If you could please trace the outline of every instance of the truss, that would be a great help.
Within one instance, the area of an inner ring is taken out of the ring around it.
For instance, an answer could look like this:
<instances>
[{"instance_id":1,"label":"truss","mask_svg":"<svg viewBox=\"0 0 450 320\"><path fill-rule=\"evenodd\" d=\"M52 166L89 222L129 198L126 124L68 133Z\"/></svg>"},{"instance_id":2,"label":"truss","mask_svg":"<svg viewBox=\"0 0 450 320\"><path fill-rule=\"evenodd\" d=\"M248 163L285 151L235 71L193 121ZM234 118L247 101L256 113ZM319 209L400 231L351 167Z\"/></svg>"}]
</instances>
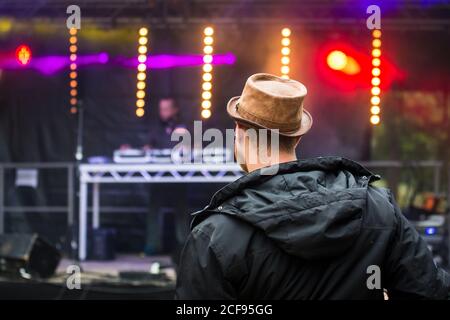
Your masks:
<instances>
[{"instance_id":1,"label":"truss","mask_svg":"<svg viewBox=\"0 0 450 320\"><path fill-rule=\"evenodd\" d=\"M178 165L174 164L128 164L112 164L98 165L86 164L80 165L80 182L85 183L224 183L231 182L242 176L242 172L239 166L234 163L226 163L224 164L182 164Z\"/></svg>"},{"instance_id":2,"label":"truss","mask_svg":"<svg viewBox=\"0 0 450 320\"><path fill-rule=\"evenodd\" d=\"M364 21L367 2L361 1L334 0L186 0L79 0L75 3L81 7L83 22L94 22L99 25L110 26L137 24L145 23L152 26L171 27L210 23L219 24L288 24L292 26L299 25L305 28L360 27ZM437 1L430 5L424 5L423 0L403 0L397 6L389 5L383 6L383 28L411 30L448 30L450 23L450 5ZM34 18L56 20L65 20L67 16L65 12L68 5L75 4L70 0L1 0L0 5L0 16L7 16L26 20Z\"/></svg>"}]
</instances>

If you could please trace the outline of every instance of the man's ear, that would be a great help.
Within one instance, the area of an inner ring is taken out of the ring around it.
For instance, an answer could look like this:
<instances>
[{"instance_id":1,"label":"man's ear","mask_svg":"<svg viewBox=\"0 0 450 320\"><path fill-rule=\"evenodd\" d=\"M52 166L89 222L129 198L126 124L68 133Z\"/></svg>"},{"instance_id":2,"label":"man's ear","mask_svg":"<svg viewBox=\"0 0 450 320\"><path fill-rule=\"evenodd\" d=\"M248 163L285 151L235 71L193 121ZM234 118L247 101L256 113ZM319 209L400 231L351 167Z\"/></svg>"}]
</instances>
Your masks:
<instances>
[{"instance_id":1,"label":"man's ear","mask_svg":"<svg viewBox=\"0 0 450 320\"><path fill-rule=\"evenodd\" d=\"M235 135L236 139L242 138L241 133L242 135L242 133L245 129L242 125L237 122L236 121Z\"/></svg>"}]
</instances>

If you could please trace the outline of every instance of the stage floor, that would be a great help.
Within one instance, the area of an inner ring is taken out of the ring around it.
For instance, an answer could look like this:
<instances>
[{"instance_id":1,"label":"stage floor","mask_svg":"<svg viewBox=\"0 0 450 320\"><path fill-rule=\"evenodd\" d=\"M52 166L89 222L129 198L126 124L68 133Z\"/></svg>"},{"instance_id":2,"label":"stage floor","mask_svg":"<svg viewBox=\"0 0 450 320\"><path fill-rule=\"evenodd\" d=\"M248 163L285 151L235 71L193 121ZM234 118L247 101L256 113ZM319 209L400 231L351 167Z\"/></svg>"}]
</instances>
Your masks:
<instances>
[{"instance_id":1,"label":"stage floor","mask_svg":"<svg viewBox=\"0 0 450 320\"><path fill-rule=\"evenodd\" d=\"M84 273L99 273L111 276L118 276L120 272L128 271L137 272L150 272L150 268L153 263L160 263L160 264L168 278L175 280L175 271L172 260L169 256L151 256L123 254L124 255L117 255L115 260L109 261L98 261L94 260L82 261L76 261L65 258L62 259L57 269L57 274L66 273L67 269L70 265L79 265Z\"/></svg>"},{"instance_id":2,"label":"stage floor","mask_svg":"<svg viewBox=\"0 0 450 320\"><path fill-rule=\"evenodd\" d=\"M165 299L173 299L174 295L176 275L175 269L169 256L154 256L150 257L135 255L118 255L114 261L75 261L65 258L61 260L55 275L47 279L27 279L5 276L0 277L0 299L51 299L86 300L109 299L150 299L154 300ZM72 274L67 272L70 265L79 265L81 270L79 288L74 288L69 285L75 283L70 280ZM151 265L156 262L160 263L160 275L150 274Z\"/></svg>"}]
</instances>

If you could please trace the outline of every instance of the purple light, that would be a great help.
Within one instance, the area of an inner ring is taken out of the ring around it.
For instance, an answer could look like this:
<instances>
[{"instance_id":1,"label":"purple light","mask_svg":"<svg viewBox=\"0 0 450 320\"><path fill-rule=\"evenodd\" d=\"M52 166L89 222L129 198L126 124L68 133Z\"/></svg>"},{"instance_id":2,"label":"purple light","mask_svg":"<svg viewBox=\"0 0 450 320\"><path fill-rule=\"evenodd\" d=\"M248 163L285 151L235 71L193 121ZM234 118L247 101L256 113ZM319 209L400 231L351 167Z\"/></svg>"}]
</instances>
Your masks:
<instances>
[{"instance_id":1,"label":"purple light","mask_svg":"<svg viewBox=\"0 0 450 320\"><path fill-rule=\"evenodd\" d=\"M79 56L77 59L77 64L80 66L84 65L99 64L104 64L108 62L109 58L108 54L103 52L103 53L89 55Z\"/></svg>"},{"instance_id":2,"label":"purple light","mask_svg":"<svg viewBox=\"0 0 450 320\"><path fill-rule=\"evenodd\" d=\"M199 66L203 65L203 55L196 55L192 54L188 55L171 55L165 54L163 55L149 55L146 63L147 67L153 69L161 69L179 67L188 67ZM231 53L224 54L219 54L213 55L213 65L231 65L235 63L236 57ZM123 66L130 68L136 68L139 62L136 58L126 58L120 57L115 60Z\"/></svg>"},{"instance_id":3,"label":"purple light","mask_svg":"<svg viewBox=\"0 0 450 320\"><path fill-rule=\"evenodd\" d=\"M99 62L103 64L106 64L108 62L109 58L108 54L103 52L104 53L100 53L99 56Z\"/></svg>"},{"instance_id":4,"label":"purple light","mask_svg":"<svg viewBox=\"0 0 450 320\"><path fill-rule=\"evenodd\" d=\"M146 64L148 68L155 69L161 69L179 67L191 67L203 65L203 55L188 54L186 55L174 55L164 54L162 55L149 55ZM45 75L52 75L57 73L68 67L71 62L68 56L47 56L43 57L34 57L25 68L34 69ZM77 65L82 66L98 64L105 64L109 62L129 68L136 68L138 64L137 58L132 58L118 57L114 59L110 59L107 53L103 52L95 54L79 56L77 58ZM231 65L235 63L236 59L235 55L231 53L213 55L213 65ZM22 69L25 67L19 65L14 58L5 57L0 60L0 69Z\"/></svg>"},{"instance_id":5,"label":"purple light","mask_svg":"<svg viewBox=\"0 0 450 320\"><path fill-rule=\"evenodd\" d=\"M68 56L47 56L45 57L34 57L30 62L27 68L34 69L45 75L52 75L60 71L69 66L71 62ZM90 55L78 56L76 62L78 66L97 64L104 64L108 62L109 58L108 54L103 52L104 53L94 54ZM0 59L0 68L5 69L23 69L23 66L20 66L15 59L12 58Z\"/></svg>"},{"instance_id":6,"label":"purple light","mask_svg":"<svg viewBox=\"0 0 450 320\"><path fill-rule=\"evenodd\" d=\"M60 70L67 66L70 62L69 58L68 58L64 56L47 56L49 57L44 57L36 58L32 60L29 67L38 71L46 75L51 75L56 73Z\"/></svg>"}]
</instances>

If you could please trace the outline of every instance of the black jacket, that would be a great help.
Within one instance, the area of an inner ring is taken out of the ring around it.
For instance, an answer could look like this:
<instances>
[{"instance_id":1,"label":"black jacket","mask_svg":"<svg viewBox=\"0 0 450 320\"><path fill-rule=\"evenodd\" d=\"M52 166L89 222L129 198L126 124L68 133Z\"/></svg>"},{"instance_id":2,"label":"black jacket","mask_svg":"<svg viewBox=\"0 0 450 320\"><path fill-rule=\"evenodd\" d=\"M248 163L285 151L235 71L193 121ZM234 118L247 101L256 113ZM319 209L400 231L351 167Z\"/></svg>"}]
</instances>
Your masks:
<instances>
[{"instance_id":1,"label":"black jacket","mask_svg":"<svg viewBox=\"0 0 450 320\"><path fill-rule=\"evenodd\" d=\"M258 169L219 190L205 209L194 214L193 228L182 253L177 281L176 298L181 299L383 299L383 288L387 290L390 298L421 298L444 299L449 296L450 278L446 272L436 267L426 244L408 221L404 218L389 191L371 186L371 182L380 179L356 162L337 157L322 157L281 164L277 175L263 176ZM373 276L379 276L380 290Z\"/></svg>"}]
</instances>

